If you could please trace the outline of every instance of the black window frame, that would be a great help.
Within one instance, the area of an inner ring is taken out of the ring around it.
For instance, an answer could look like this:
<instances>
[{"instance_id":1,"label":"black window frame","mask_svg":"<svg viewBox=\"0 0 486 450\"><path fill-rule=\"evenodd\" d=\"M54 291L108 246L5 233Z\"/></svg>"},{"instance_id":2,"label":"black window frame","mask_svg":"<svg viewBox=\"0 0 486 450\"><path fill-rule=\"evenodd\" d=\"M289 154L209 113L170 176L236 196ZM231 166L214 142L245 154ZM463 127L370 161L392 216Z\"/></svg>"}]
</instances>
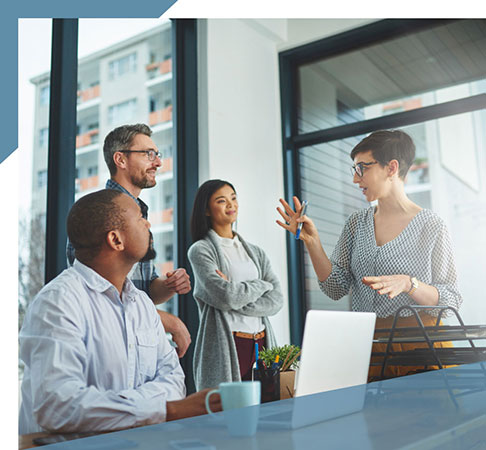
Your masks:
<instances>
[{"instance_id":1,"label":"black window frame","mask_svg":"<svg viewBox=\"0 0 486 450\"><path fill-rule=\"evenodd\" d=\"M294 195L300 198L301 190L299 150L304 147L365 134L378 129L396 128L486 108L486 94L480 94L466 98L362 121L302 134L298 134L298 102L299 86L298 71L300 66L360 49L386 41L455 21L460 19L384 19L304 45L280 52L279 60L281 110L285 198L289 203ZM287 257L290 333L291 343L301 345L306 312L304 275L304 250L302 244L294 239L287 232Z\"/></svg>"},{"instance_id":2,"label":"black window frame","mask_svg":"<svg viewBox=\"0 0 486 450\"><path fill-rule=\"evenodd\" d=\"M76 155L75 141L77 132L76 113L78 82L78 19L53 19L52 30L52 51L50 89L50 103L47 182L45 273L46 284L66 268L66 244L67 240L66 219L75 197ZM199 184L198 175L198 145L197 62L197 19L177 19L172 21L172 45L174 58L173 71L173 86L174 128L172 148L178 149L174 156L175 208L176 225L175 232L175 241L176 245L174 262L177 267L185 267L192 277L187 251L192 242L190 237L189 220L195 193ZM188 328L194 343L199 323L197 307L191 293L178 296L178 315ZM193 344L180 362L186 374L186 385L188 394L195 391L192 366Z\"/></svg>"}]
</instances>

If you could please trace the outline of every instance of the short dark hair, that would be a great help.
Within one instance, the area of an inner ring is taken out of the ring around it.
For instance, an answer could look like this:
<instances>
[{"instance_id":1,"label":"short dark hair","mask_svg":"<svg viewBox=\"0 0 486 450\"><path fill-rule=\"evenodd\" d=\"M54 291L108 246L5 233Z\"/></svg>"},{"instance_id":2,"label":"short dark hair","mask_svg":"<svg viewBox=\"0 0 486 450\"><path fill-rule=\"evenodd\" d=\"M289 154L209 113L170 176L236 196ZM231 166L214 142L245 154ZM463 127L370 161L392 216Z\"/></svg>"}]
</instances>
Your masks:
<instances>
[{"instance_id":1,"label":"short dark hair","mask_svg":"<svg viewBox=\"0 0 486 450\"><path fill-rule=\"evenodd\" d=\"M193 207L190 223L191 233L193 241L194 242L204 238L208 233L211 228L211 220L206 214L211 196L219 189L226 185L232 188L236 192L234 186L230 183L226 181L218 179L213 179L205 182L200 186L196 194Z\"/></svg>"},{"instance_id":2,"label":"short dark hair","mask_svg":"<svg viewBox=\"0 0 486 450\"><path fill-rule=\"evenodd\" d=\"M67 222L67 230L68 238L75 250L75 258L82 262L88 262L98 255L107 233L113 230L124 230L125 226L124 211L115 200L121 195L127 195L119 191L110 189L105 189L84 196L74 203L68 215Z\"/></svg>"},{"instance_id":3,"label":"short dark hair","mask_svg":"<svg viewBox=\"0 0 486 450\"><path fill-rule=\"evenodd\" d=\"M126 125L118 127L111 131L106 137L104 142L103 151L105 161L109 169L111 177L115 175L117 171L117 168L114 162L113 157L114 153L121 150L128 150L134 137L138 134L143 134L149 137L152 135L152 130L146 124L138 123L140 124Z\"/></svg>"},{"instance_id":4,"label":"short dark hair","mask_svg":"<svg viewBox=\"0 0 486 450\"><path fill-rule=\"evenodd\" d=\"M415 158L415 145L411 137L406 133L400 130L380 130L372 133L357 144L351 152L351 159L354 160L356 155L364 152L371 151L374 158L383 167L388 164L391 160L397 160L399 163L399 178L404 179Z\"/></svg>"}]
</instances>

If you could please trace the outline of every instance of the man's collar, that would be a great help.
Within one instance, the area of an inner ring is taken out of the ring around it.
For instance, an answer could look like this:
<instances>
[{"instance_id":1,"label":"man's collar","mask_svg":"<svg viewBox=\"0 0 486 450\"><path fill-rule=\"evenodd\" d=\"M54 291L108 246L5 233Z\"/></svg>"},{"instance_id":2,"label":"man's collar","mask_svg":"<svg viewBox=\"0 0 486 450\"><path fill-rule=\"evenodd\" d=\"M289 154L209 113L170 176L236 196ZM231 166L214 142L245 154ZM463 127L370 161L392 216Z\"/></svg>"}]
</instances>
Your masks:
<instances>
[{"instance_id":1,"label":"man's collar","mask_svg":"<svg viewBox=\"0 0 486 450\"><path fill-rule=\"evenodd\" d=\"M113 179L108 179L105 185L106 189L111 189L119 191L124 193L128 195L135 200L137 201L139 200L135 197L126 189Z\"/></svg>"},{"instance_id":2,"label":"man's collar","mask_svg":"<svg viewBox=\"0 0 486 450\"><path fill-rule=\"evenodd\" d=\"M116 289L112 283L103 277L94 270L76 259L74 262L72 267L80 274L90 289L102 293L108 290L112 287ZM136 301L137 294L138 290L127 276L124 283L122 293L122 297L132 301Z\"/></svg>"},{"instance_id":3,"label":"man's collar","mask_svg":"<svg viewBox=\"0 0 486 450\"><path fill-rule=\"evenodd\" d=\"M111 189L119 191L125 193L135 200L140 207L142 214L145 219L147 219L148 213L148 207L145 202L144 202L139 198L134 197L130 192L118 183L112 179L108 179L105 186L106 189Z\"/></svg>"},{"instance_id":4,"label":"man's collar","mask_svg":"<svg viewBox=\"0 0 486 450\"><path fill-rule=\"evenodd\" d=\"M109 289L113 285L94 270L88 266L79 261L80 260L75 259L72 267L80 274L88 286L92 289L99 292L103 292Z\"/></svg>"}]
</instances>

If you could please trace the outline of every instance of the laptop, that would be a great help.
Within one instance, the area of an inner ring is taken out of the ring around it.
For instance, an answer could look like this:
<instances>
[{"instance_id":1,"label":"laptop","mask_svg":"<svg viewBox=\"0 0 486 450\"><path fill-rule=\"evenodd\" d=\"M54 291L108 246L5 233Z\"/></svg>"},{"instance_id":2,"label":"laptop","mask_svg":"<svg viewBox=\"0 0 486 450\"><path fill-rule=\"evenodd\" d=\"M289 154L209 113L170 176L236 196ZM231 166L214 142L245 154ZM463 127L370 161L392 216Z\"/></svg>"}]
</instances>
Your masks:
<instances>
[{"instance_id":1,"label":"laptop","mask_svg":"<svg viewBox=\"0 0 486 450\"><path fill-rule=\"evenodd\" d=\"M289 407L284 409L281 402L273 405L267 404L261 407L259 425L282 428L298 428L356 412L363 408L376 318L376 313L309 310L306 317L301 355L295 389L295 399L285 400Z\"/></svg>"}]
</instances>

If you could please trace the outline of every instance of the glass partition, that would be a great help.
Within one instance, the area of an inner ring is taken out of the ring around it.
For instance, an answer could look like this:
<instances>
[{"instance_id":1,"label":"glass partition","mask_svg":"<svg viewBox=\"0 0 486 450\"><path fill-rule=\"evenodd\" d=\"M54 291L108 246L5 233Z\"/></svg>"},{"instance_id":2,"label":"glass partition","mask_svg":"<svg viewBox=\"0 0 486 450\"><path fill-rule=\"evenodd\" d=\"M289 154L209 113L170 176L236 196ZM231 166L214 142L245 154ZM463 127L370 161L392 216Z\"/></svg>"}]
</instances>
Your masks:
<instances>
[{"instance_id":1,"label":"glass partition","mask_svg":"<svg viewBox=\"0 0 486 450\"><path fill-rule=\"evenodd\" d=\"M19 76L19 106L18 137L19 147L17 151L19 156L19 197L18 270L19 279L18 294L18 326L20 330L27 307L44 284L46 218L47 188L47 158L50 88L50 83L48 71L50 67L52 26L52 19L19 19L19 36L18 72ZM19 377L22 378L23 368L19 360Z\"/></svg>"},{"instance_id":2,"label":"glass partition","mask_svg":"<svg viewBox=\"0 0 486 450\"><path fill-rule=\"evenodd\" d=\"M452 21L383 41L324 59L316 53L314 62L298 66L297 108L295 112L299 136L309 132L332 130L343 125L355 125L358 130L360 122L402 112L414 113L424 107L458 101L486 93L486 19ZM459 280L459 287L464 298L461 314L467 323L486 322L485 297L476 286L486 273L480 257L486 253L486 150L486 109L471 112L463 113L441 117L406 126L396 126L411 135L416 145L416 157L407 177L405 188L408 196L419 205L437 212L445 221L452 237ZM355 210L369 205L353 183L349 167L352 163L349 157L351 150L367 133L340 140L326 141L310 146L305 144L305 135L300 141L298 175L303 198L309 201L308 215L316 221L326 253L331 254L347 217ZM305 309L349 309L349 298L334 302L321 293L309 258L305 252Z\"/></svg>"},{"instance_id":3,"label":"glass partition","mask_svg":"<svg viewBox=\"0 0 486 450\"><path fill-rule=\"evenodd\" d=\"M149 207L149 219L151 223L157 257L155 262L158 272L162 275L173 269L174 251L174 221L173 217L174 203L173 151L172 92L172 57L171 24L170 20L100 19L80 19L79 30L78 92L76 156L76 199L90 192L103 188L110 175L103 156L103 142L106 135L113 129L123 124L144 123L150 126L153 132L152 138L162 155L162 166L158 171L156 187L142 190L140 197ZM177 314L177 300L173 299L159 307Z\"/></svg>"},{"instance_id":4,"label":"glass partition","mask_svg":"<svg viewBox=\"0 0 486 450\"><path fill-rule=\"evenodd\" d=\"M486 83L480 81L486 79L486 21L478 19L457 21L382 42L332 57L316 61L299 67L299 106L298 113L299 133L305 133L383 116L402 111L411 110L486 92Z\"/></svg>"}]
</instances>

